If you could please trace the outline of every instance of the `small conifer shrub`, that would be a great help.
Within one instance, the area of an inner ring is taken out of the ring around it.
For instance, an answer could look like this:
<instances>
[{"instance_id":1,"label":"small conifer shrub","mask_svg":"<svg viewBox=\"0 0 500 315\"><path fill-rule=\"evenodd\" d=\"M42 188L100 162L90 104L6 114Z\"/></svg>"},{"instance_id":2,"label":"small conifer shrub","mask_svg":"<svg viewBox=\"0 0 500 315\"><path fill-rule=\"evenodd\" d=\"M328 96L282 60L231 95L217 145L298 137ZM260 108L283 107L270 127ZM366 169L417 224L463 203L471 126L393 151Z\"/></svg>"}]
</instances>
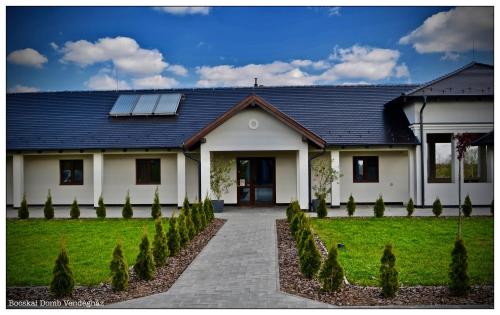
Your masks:
<instances>
[{"instance_id":1,"label":"small conifer shrub","mask_svg":"<svg viewBox=\"0 0 500 315\"><path fill-rule=\"evenodd\" d=\"M18 210L18 215L19 219L28 219L29 217L29 211L25 195L23 195L23 198L19 209Z\"/></svg>"},{"instance_id":2,"label":"small conifer shrub","mask_svg":"<svg viewBox=\"0 0 500 315\"><path fill-rule=\"evenodd\" d=\"M102 195L99 197L98 206L96 210L96 214L98 218L105 218L106 216L106 208L103 199Z\"/></svg>"},{"instance_id":3,"label":"small conifer shrub","mask_svg":"<svg viewBox=\"0 0 500 315\"><path fill-rule=\"evenodd\" d=\"M385 209L385 205L383 199L381 195L379 195L379 196L375 203L374 208L374 213L375 217L379 218L384 216Z\"/></svg>"},{"instance_id":4,"label":"small conifer shrub","mask_svg":"<svg viewBox=\"0 0 500 315\"><path fill-rule=\"evenodd\" d=\"M464 203L462 206L462 210L465 217L470 217L470 216L472 212L472 205L471 200L469 195L468 194L465 198Z\"/></svg>"},{"instance_id":5,"label":"small conifer shrub","mask_svg":"<svg viewBox=\"0 0 500 315\"><path fill-rule=\"evenodd\" d=\"M46 201L44 205L44 217L47 219L53 219L54 217L54 208L52 202L51 192L49 188Z\"/></svg>"},{"instance_id":6,"label":"small conifer shrub","mask_svg":"<svg viewBox=\"0 0 500 315\"><path fill-rule=\"evenodd\" d=\"M324 291L330 292L335 291L339 291L342 285L343 280L344 276L344 271L342 267L338 261L338 253L337 248L334 243L330 250L326 259L323 263L320 270L318 277Z\"/></svg>"},{"instance_id":7,"label":"small conifer shrub","mask_svg":"<svg viewBox=\"0 0 500 315\"><path fill-rule=\"evenodd\" d=\"M55 262L55 265L53 269L53 276L49 288L50 293L58 298L62 297L66 297L72 295L74 287L74 279L72 271L69 264L69 258L65 247L64 242L62 242L60 252Z\"/></svg>"},{"instance_id":8,"label":"small conifer shrub","mask_svg":"<svg viewBox=\"0 0 500 315\"><path fill-rule=\"evenodd\" d=\"M214 213L213 205L211 201L208 197L208 194L205 198L203 205L207 216L207 222L210 223L215 218Z\"/></svg>"},{"instance_id":9,"label":"small conifer shrub","mask_svg":"<svg viewBox=\"0 0 500 315\"><path fill-rule=\"evenodd\" d=\"M170 220L169 221L169 228L167 238L168 236L167 245L168 243L169 252L171 257L175 256L179 253L180 249L180 236L177 223L177 220L174 213L172 216Z\"/></svg>"},{"instance_id":10,"label":"small conifer shrub","mask_svg":"<svg viewBox=\"0 0 500 315\"><path fill-rule=\"evenodd\" d=\"M439 198L436 198L436 199L433 204L432 209L432 211L436 217L439 217L441 215L442 211L442 206Z\"/></svg>"},{"instance_id":11,"label":"small conifer shrub","mask_svg":"<svg viewBox=\"0 0 500 315\"><path fill-rule=\"evenodd\" d=\"M390 298L395 296L399 289L399 277L398 272L395 266L396 258L392 250L392 245L389 244L385 246L383 255L381 259L380 276L380 284L382 288L382 293L385 298Z\"/></svg>"},{"instance_id":12,"label":"small conifer shrub","mask_svg":"<svg viewBox=\"0 0 500 315\"><path fill-rule=\"evenodd\" d=\"M153 254L155 266L162 266L166 264L169 256L169 250L167 242L167 237L164 231L163 224L161 219L157 219L155 222L155 234L153 244Z\"/></svg>"},{"instance_id":13,"label":"small conifer shrub","mask_svg":"<svg viewBox=\"0 0 500 315\"><path fill-rule=\"evenodd\" d=\"M121 243L117 243L117 244L113 252L112 260L110 264L110 268L112 276L112 289L115 291L123 291L127 289L129 280L128 265L123 255L122 247Z\"/></svg>"},{"instance_id":14,"label":"small conifer shrub","mask_svg":"<svg viewBox=\"0 0 500 315\"><path fill-rule=\"evenodd\" d=\"M197 234L202 231L201 226L201 220L199 212L199 204L193 204L191 208L191 219L193 223L196 233Z\"/></svg>"},{"instance_id":15,"label":"small conifer shrub","mask_svg":"<svg viewBox=\"0 0 500 315\"><path fill-rule=\"evenodd\" d=\"M325 196L321 196L319 200L319 204L317 208L317 217L321 219L327 217L327 208L326 201L324 197Z\"/></svg>"},{"instance_id":16,"label":"small conifer shrub","mask_svg":"<svg viewBox=\"0 0 500 315\"><path fill-rule=\"evenodd\" d=\"M151 210L151 215L153 219L157 219L157 218L161 217L162 213L161 212L161 207L160 203L159 198L158 188L157 187L154 194L154 198Z\"/></svg>"},{"instance_id":17,"label":"small conifer shrub","mask_svg":"<svg viewBox=\"0 0 500 315\"><path fill-rule=\"evenodd\" d=\"M187 196L185 196L183 203L183 207L181 207L185 210L190 210L190 204Z\"/></svg>"},{"instance_id":18,"label":"small conifer shrub","mask_svg":"<svg viewBox=\"0 0 500 315\"><path fill-rule=\"evenodd\" d=\"M451 293L456 296L467 296L471 289L470 284L470 279L468 273L468 258L467 251L464 244L463 240L461 238L457 238L455 242L454 248L452 252L452 261L450 265L450 269L449 274L450 281L449 288Z\"/></svg>"},{"instance_id":19,"label":"small conifer shrub","mask_svg":"<svg viewBox=\"0 0 500 315\"><path fill-rule=\"evenodd\" d=\"M346 206L347 212L349 217L352 217L354 213L356 208L356 204L354 199L352 195L352 193L349 198Z\"/></svg>"},{"instance_id":20,"label":"small conifer shrub","mask_svg":"<svg viewBox=\"0 0 500 315\"><path fill-rule=\"evenodd\" d=\"M299 257L299 261L300 269L302 273L305 277L310 279L315 276L319 269L321 265L321 255L318 249L312 236L309 236L305 242L304 247L300 256Z\"/></svg>"},{"instance_id":21,"label":"small conifer shrub","mask_svg":"<svg viewBox=\"0 0 500 315\"><path fill-rule=\"evenodd\" d=\"M289 224L292 218L293 213L292 212L292 206L293 202L294 201L290 202L285 211L286 211L286 217Z\"/></svg>"},{"instance_id":22,"label":"small conifer shrub","mask_svg":"<svg viewBox=\"0 0 500 315\"><path fill-rule=\"evenodd\" d=\"M189 235L186 224L185 220L186 218L184 214L184 213L181 212L177 220L178 229L180 238L180 246L182 247L186 246L189 242Z\"/></svg>"},{"instance_id":23,"label":"small conifer shrub","mask_svg":"<svg viewBox=\"0 0 500 315\"><path fill-rule=\"evenodd\" d=\"M194 224L192 220L192 216L191 212L189 208L184 208L181 210L185 217L185 223L188 233L189 239L192 240L196 235L196 230Z\"/></svg>"},{"instance_id":24,"label":"small conifer shrub","mask_svg":"<svg viewBox=\"0 0 500 315\"><path fill-rule=\"evenodd\" d=\"M304 226L301 230L298 242L297 243L297 251L299 256L299 258L302 253L304 249L305 245L306 242L309 236L312 236L312 232L309 226Z\"/></svg>"},{"instance_id":25,"label":"small conifer shrub","mask_svg":"<svg viewBox=\"0 0 500 315\"><path fill-rule=\"evenodd\" d=\"M301 212L300 206L297 200L293 200L289 205L286 210L286 214L288 222L290 223L293 218L293 216L297 213Z\"/></svg>"},{"instance_id":26,"label":"small conifer shrub","mask_svg":"<svg viewBox=\"0 0 500 315\"><path fill-rule=\"evenodd\" d=\"M412 198L410 198L407 204L406 211L407 209L407 216L410 217L411 217L414 211L414 204Z\"/></svg>"},{"instance_id":27,"label":"small conifer shrub","mask_svg":"<svg viewBox=\"0 0 500 315\"><path fill-rule=\"evenodd\" d=\"M75 197L71 207L70 214L71 219L78 219L80 216L80 210L77 202L76 197Z\"/></svg>"},{"instance_id":28,"label":"small conifer shrub","mask_svg":"<svg viewBox=\"0 0 500 315\"><path fill-rule=\"evenodd\" d=\"M150 280L154 278L155 267L154 260L150 244L146 230L145 229L142 239L141 243L139 247L139 253L136 259L135 266L134 264L133 268L138 277L143 280Z\"/></svg>"},{"instance_id":29,"label":"small conifer shrub","mask_svg":"<svg viewBox=\"0 0 500 315\"><path fill-rule=\"evenodd\" d=\"M127 190L126 200L125 198L125 203L122 210L122 216L127 219L132 217L133 215L133 210L131 205L129 192Z\"/></svg>"},{"instance_id":30,"label":"small conifer shrub","mask_svg":"<svg viewBox=\"0 0 500 315\"><path fill-rule=\"evenodd\" d=\"M290 230L295 239L296 237L297 239L297 234L299 231L302 224L302 221L304 217L305 216L303 212L299 212L294 215L290 224Z\"/></svg>"},{"instance_id":31,"label":"small conifer shrub","mask_svg":"<svg viewBox=\"0 0 500 315\"><path fill-rule=\"evenodd\" d=\"M200 231L202 231L206 228L208 221L207 222L207 217L203 203L199 203L198 208L198 212L200 219L200 227L201 225Z\"/></svg>"}]
</instances>

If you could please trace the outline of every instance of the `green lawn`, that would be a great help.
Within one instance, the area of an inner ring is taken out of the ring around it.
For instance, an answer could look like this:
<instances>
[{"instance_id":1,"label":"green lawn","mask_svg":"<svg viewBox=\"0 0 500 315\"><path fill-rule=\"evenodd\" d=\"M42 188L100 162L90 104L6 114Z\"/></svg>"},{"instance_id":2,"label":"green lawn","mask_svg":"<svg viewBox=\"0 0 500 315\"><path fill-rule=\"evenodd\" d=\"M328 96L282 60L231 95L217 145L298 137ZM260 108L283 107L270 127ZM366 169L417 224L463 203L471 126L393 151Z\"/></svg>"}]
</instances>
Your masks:
<instances>
[{"instance_id":1,"label":"green lawn","mask_svg":"<svg viewBox=\"0 0 500 315\"><path fill-rule=\"evenodd\" d=\"M51 279L53 265L59 251L61 237L65 239L71 266L74 274L76 283L84 285L93 285L107 281L110 277L109 264L111 260L112 252L118 239L122 241L124 253L129 264L133 264L138 253L138 249L144 227L146 225L151 243L154 235L154 219L105 219L57 220L31 219L29 220L7 220L7 286L38 285L48 285ZM168 227L168 221L164 220L166 230Z\"/></svg>"},{"instance_id":2,"label":"green lawn","mask_svg":"<svg viewBox=\"0 0 500 315\"><path fill-rule=\"evenodd\" d=\"M339 250L339 259L346 272L346 276L351 283L362 285L377 285L381 257L386 243L392 243L396 257L396 265L399 271L401 283L405 285L444 285L448 283L448 270L457 227L457 218L402 218L360 218L312 219L313 228L328 248L334 243L344 243L346 250ZM468 251L469 273L473 284L493 284L494 279L493 218L489 217L464 218L462 235Z\"/></svg>"}]
</instances>

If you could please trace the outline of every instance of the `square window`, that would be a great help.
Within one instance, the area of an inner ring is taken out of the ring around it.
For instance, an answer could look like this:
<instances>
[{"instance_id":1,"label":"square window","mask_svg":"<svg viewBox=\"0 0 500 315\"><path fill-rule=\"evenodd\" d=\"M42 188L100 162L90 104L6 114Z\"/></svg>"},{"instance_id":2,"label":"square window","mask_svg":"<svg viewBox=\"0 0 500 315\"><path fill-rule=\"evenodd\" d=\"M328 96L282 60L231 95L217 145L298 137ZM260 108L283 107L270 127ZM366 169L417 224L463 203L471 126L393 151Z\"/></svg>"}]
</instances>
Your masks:
<instances>
[{"instance_id":1,"label":"square window","mask_svg":"<svg viewBox=\"0 0 500 315\"><path fill-rule=\"evenodd\" d=\"M83 185L83 160L60 160L60 185Z\"/></svg>"},{"instance_id":2,"label":"square window","mask_svg":"<svg viewBox=\"0 0 500 315\"><path fill-rule=\"evenodd\" d=\"M353 159L353 182L357 183L358 182L379 182L378 156L354 156Z\"/></svg>"},{"instance_id":3,"label":"square window","mask_svg":"<svg viewBox=\"0 0 500 315\"><path fill-rule=\"evenodd\" d=\"M161 174L160 159L136 159L136 184L161 184Z\"/></svg>"}]
</instances>

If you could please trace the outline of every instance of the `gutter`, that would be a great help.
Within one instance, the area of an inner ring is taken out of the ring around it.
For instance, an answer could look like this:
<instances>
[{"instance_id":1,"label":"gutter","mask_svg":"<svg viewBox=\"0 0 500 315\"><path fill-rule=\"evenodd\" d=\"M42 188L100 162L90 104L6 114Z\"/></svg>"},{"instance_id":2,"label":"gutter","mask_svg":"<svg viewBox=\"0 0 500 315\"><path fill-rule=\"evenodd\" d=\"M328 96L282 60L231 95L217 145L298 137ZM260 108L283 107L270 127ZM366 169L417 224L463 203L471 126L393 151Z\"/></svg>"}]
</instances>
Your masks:
<instances>
[{"instance_id":1,"label":"gutter","mask_svg":"<svg viewBox=\"0 0 500 315\"><path fill-rule=\"evenodd\" d=\"M313 188L311 187L312 181L312 161L317 158L325 154L326 152L326 147L324 147L322 152L318 154L313 156L314 157L309 158L308 165L308 199L309 211L311 211L312 205L311 189Z\"/></svg>"},{"instance_id":2,"label":"gutter","mask_svg":"<svg viewBox=\"0 0 500 315\"><path fill-rule=\"evenodd\" d=\"M424 147L423 142L424 144L423 133L423 112L427 104L427 96L423 95L423 105L420 110L420 142L421 150L420 154L421 160L420 159L421 169L421 203L422 209L425 205L425 193L424 162Z\"/></svg>"},{"instance_id":3,"label":"gutter","mask_svg":"<svg viewBox=\"0 0 500 315\"><path fill-rule=\"evenodd\" d=\"M195 158L188 155L185 149L185 147L183 144L182 148L184 156L191 160L196 162L198 165L198 192L199 202L202 202L201 189L201 162L200 160Z\"/></svg>"}]
</instances>

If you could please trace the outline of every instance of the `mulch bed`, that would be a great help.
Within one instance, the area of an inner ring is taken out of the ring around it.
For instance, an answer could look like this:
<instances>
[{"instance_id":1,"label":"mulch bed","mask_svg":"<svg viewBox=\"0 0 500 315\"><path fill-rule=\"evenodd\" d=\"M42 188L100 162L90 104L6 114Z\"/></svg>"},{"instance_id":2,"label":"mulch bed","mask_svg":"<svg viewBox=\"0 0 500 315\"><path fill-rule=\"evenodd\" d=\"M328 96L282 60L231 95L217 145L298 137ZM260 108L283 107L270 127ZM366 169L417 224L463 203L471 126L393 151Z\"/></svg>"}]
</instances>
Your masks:
<instances>
[{"instance_id":1,"label":"mulch bed","mask_svg":"<svg viewBox=\"0 0 500 315\"><path fill-rule=\"evenodd\" d=\"M194 259L202 250L222 226L226 220L215 218L208 226L189 243L187 247L183 248L178 255L174 257L170 257L167 265L156 269L155 279L148 281L138 279L131 267L129 271L129 285L127 291L117 292L113 291L109 283L104 283L97 286L89 287L80 286L76 287L72 297L58 300L54 299L50 294L47 287L43 286L29 287L7 287L7 307L9 307L10 301L38 301L37 307L41 306L42 301L48 301L53 302L53 307L90 307L113 303L163 292L167 291ZM30 305L21 305L17 304L10 307L30 307ZM67 305L66 301L79 302L73 305ZM81 304L85 302L88 304Z\"/></svg>"},{"instance_id":2,"label":"mulch bed","mask_svg":"<svg viewBox=\"0 0 500 315\"><path fill-rule=\"evenodd\" d=\"M367 287L345 284L340 292L322 292L320 283L315 279L307 279L300 272L297 252L294 239L291 234L286 220L276 220L278 242L280 286L281 290L288 293L323 302L340 306L394 306L405 307L419 305L425 306L440 305L473 305L483 308L493 308L494 296L493 286L474 286L468 297L462 298L451 296L446 286L425 286L401 287L396 297L391 299L382 298L380 287ZM320 249L322 255L327 255L323 245Z\"/></svg>"}]
</instances>

